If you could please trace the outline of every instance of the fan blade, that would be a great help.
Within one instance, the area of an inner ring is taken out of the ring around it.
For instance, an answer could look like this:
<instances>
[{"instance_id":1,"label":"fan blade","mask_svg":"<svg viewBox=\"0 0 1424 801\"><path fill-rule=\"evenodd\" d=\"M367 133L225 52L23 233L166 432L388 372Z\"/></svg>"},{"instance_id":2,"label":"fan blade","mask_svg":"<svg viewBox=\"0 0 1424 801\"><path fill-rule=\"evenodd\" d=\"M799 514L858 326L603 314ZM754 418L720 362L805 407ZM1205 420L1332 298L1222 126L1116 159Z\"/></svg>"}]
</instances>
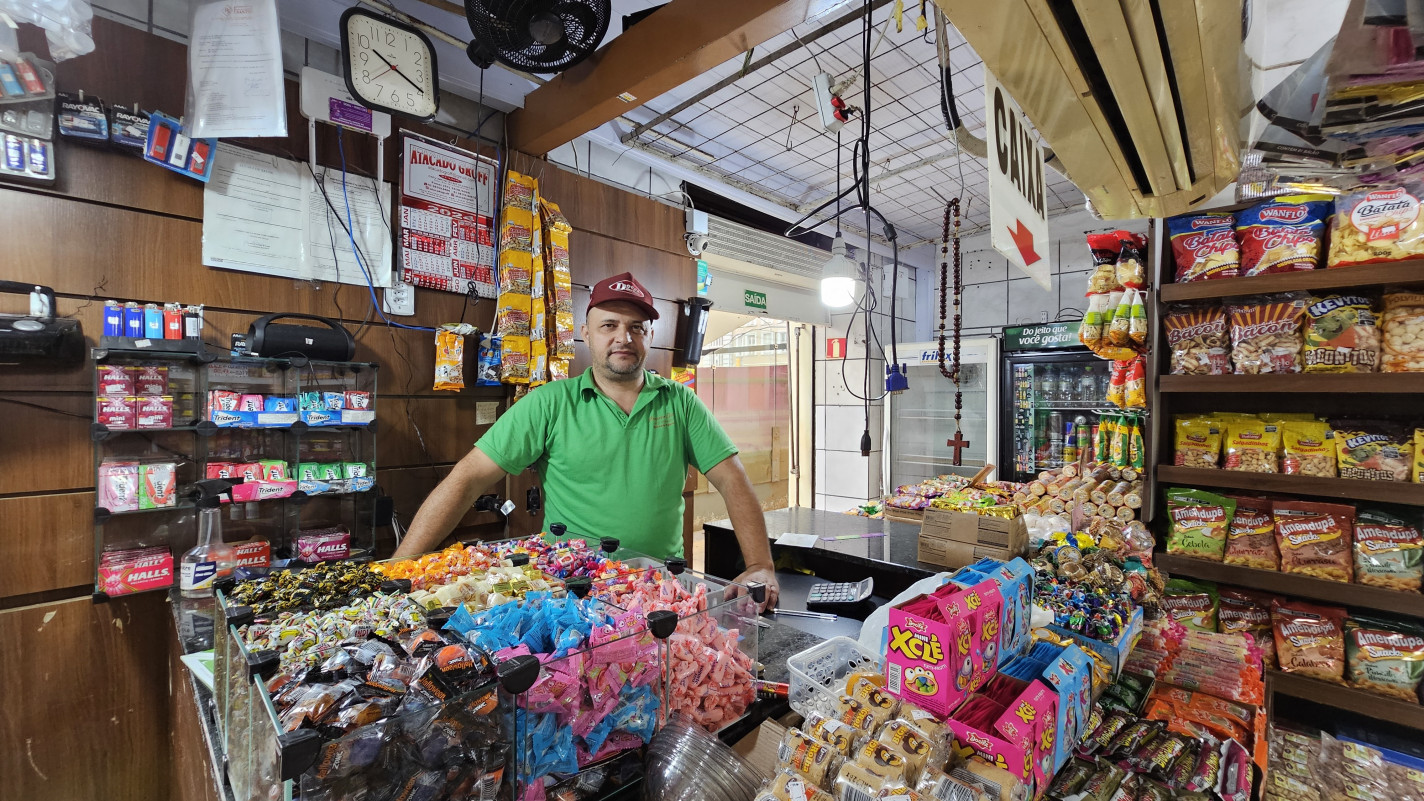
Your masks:
<instances>
[{"instance_id":1,"label":"fan blade","mask_svg":"<svg viewBox=\"0 0 1424 801\"><path fill-rule=\"evenodd\" d=\"M596 48L603 34L597 33L599 17L594 9L577 2L560 2L550 11L564 22L565 38L578 47L588 49Z\"/></svg>"}]
</instances>

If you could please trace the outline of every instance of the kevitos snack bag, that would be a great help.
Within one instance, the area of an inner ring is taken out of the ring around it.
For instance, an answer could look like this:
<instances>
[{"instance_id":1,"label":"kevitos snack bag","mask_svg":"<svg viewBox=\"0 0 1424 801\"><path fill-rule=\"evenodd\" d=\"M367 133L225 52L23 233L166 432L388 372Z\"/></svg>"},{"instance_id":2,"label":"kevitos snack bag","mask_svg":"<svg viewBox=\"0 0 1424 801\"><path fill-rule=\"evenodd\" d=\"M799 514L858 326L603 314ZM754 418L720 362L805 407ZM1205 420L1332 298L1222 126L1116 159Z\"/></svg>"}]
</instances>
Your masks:
<instances>
[{"instance_id":1,"label":"kevitos snack bag","mask_svg":"<svg viewBox=\"0 0 1424 801\"><path fill-rule=\"evenodd\" d=\"M1196 489L1170 488L1167 492L1169 523L1167 550L1171 553L1221 562L1226 549L1229 526L1237 504L1230 498Z\"/></svg>"},{"instance_id":2,"label":"kevitos snack bag","mask_svg":"<svg viewBox=\"0 0 1424 801\"><path fill-rule=\"evenodd\" d=\"M1181 579L1171 579L1166 583L1162 601L1162 608L1172 619L1191 629L1199 631L1216 633L1218 620L1218 594L1216 585L1210 582L1198 582Z\"/></svg>"},{"instance_id":3,"label":"kevitos snack bag","mask_svg":"<svg viewBox=\"0 0 1424 801\"><path fill-rule=\"evenodd\" d=\"M1405 372L1424 371L1424 293L1412 292L1391 292L1384 295L1381 323L1383 334L1383 356L1381 366L1385 372Z\"/></svg>"},{"instance_id":4,"label":"kevitos snack bag","mask_svg":"<svg viewBox=\"0 0 1424 801\"><path fill-rule=\"evenodd\" d=\"M1418 703L1420 684L1424 677L1424 630L1397 622L1358 616L1345 621L1345 643L1348 684L1355 688L1413 703Z\"/></svg>"},{"instance_id":5,"label":"kevitos snack bag","mask_svg":"<svg viewBox=\"0 0 1424 801\"><path fill-rule=\"evenodd\" d=\"M1235 374L1296 373L1301 371L1301 355L1303 341L1300 328L1306 305L1306 298L1300 295L1284 294L1246 300L1228 307L1232 348L1232 360Z\"/></svg>"},{"instance_id":6,"label":"kevitos snack bag","mask_svg":"<svg viewBox=\"0 0 1424 801\"><path fill-rule=\"evenodd\" d=\"M1303 361L1305 372L1372 372L1379 370L1381 351L1379 329L1370 299L1356 295L1330 295L1312 298L1305 312Z\"/></svg>"},{"instance_id":7,"label":"kevitos snack bag","mask_svg":"<svg viewBox=\"0 0 1424 801\"><path fill-rule=\"evenodd\" d=\"M1222 633L1246 633L1251 635L1263 652L1263 661L1268 668L1276 666L1276 652L1271 619L1271 599L1263 595L1240 589L1228 588L1219 591L1218 631Z\"/></svg>"},{"instance_id":8,"label":"kevitos snack bag","mask_svg":"<svg viewBox=\"0 0 1424 801\"><path fill-rule=\"evenodd\" d=\"M1357 583L1402 591L1419 592L1424 581L1424 538L1421 534L1418 514L1411 514L1411 520L1379 509L1361 509L1356 516L1354 531L1355 577Z\"/></svg>"},{"instance_id":9,"label":"kevitos snack bag","mask_svg":"<svg viewBox=\"0 0 1424 801\"><path fill-rule=\"evenodd\" d=\"M1336 454L1333 432L1327 423L1319 421L1292 421L1280 422L1282 437L1282 472L1286 474L1336 478Z\"/></svg>"},{"instance_id":10,"label":"kevitos snack bag","mask_svg":"<svg viewBox=\"0 0 1424 801\"><path fill-rule=\"evenodd\" d=\"M1320 266L1323 248L1323 236L1330 205L1329 201L1287 202L1277 199L1237 213L1236 230L1240 246L1240 276L1250 276L1315 269Z\"/></svg>"},{"instance_id":11,"label":"kevitos snack bag","mask_svg":"<svg viewBox=\"0 0 1424 801\"><path fill-rule=\"evenodd\" d=\"M1168 219L1167 224L1176 263L1175 282L1179 282L1235 277L1239 274L1239 255L1235 236L1233 214L1217 214L1185 215Z\"/></svg>"},{"instance_id":12,"label":"kevitos snack bag","mask_svg":"<svg viewBox=\"0 0 1424 801\"><path fill-rule=\"evenodd\" d=\"M1279 499L1272 504L1282 573L1296 573L1341 582L1350 582L1353 574L1352 549L1354 510L1351 506Z\"/></svg>"},{"instance_id":13,"label":"kevitos snack bag","mask_svg":"<svg viewBox=\"0 0 1424 801\"><path fill-rule=\"evenodd\" d=\"M1279 570L1279 555L1276 536L1272 502L1268 499L1260 498L1227 496L1237 504L1228 529L1224 563L1268 570Z\"/></svg>"},{"instance_id":14,"label":"kevitos snack bag","mask_svg":"<svg viewBox=\"0 0 1424 801\"><path fill-rule=\"evenodd\" d=\"M1392 481L1409 481L1414 454L1412 438L1393 425L1353 421L1332 421L1334 441L1336 446L1339 478Z\"/></svg>"},{"instance_id":15,"label":"kevitos snack bag","mask_svg":"<svg viewBox=\"0 0 1424 801\"><path fill-rule=\"evenodd\" d=\"M1223 467L1228 470L1267 473L1279 473L1278 454L1281 440L1280 425L1258 419L1236 418L1226 420L1224 438L1226 457Z\"/></svg>"},{"instance_id":16,"label":"kevitos snack bag","mask_svg":"<svg viewBox=\"0 0 1424 801\"><path fill-rule=\"evenodd\" d=\"M1297 600L1276 599L1272 604L1272 620L1279 667L1281 671L1340 684L1344 683L1345 664L1344 627L1345 609L1311 604Z\"/></svg>"},{"instance_id":17,"label":"kevitos snack bag","mask_svg":"<svg viewBox=\"0 0 1424 801\"><path fill-rule=\"evenodd\" d=\"M1174 306L1162 319L1171 356L1170 369L1172 374L1185 375L1221 375L1230 373L1230 349L1227 315L1220 306Z\"/></svg>"},{"instance_id":18,"label":"kevitos snack bag","mask_svg":"<svg viewBox=\"0 0 1424 801\"><path fill-rule=\"evenodd\" d=\"M1328 262L1328 267L1333 268L1362 264L1424 258L1424 221L1420 221L1420 199L1424 185L1415 180L1405 180L1395 185L1371 187L1336 197Z\"/></svg>"},{"instance_id":19,"label":"kevitos snack bag","mask_svg":"<svg viewBox=\"0 0 1424 801\"><path fill-rule=\"evenodd\" d=\"M1214 418L1202 417L1182 417L1175 420L1175 441L1174 466L1205 468L1217 468L1220 464L1222 435L1220 422Z\"/></svg>"},{"instance_id":20,"label":"kevitos snack bag","mask_svg":"<svg viewBox=\"0 0 1424 801\"><path fill-rule=\"evenodd\" d=\"M1420 483L1424 478L1424 428L1415 428L1412 432L1413 455L1411 465L1411 475L1410 480L1415 483Z\"/></svg>"}]
</instances>

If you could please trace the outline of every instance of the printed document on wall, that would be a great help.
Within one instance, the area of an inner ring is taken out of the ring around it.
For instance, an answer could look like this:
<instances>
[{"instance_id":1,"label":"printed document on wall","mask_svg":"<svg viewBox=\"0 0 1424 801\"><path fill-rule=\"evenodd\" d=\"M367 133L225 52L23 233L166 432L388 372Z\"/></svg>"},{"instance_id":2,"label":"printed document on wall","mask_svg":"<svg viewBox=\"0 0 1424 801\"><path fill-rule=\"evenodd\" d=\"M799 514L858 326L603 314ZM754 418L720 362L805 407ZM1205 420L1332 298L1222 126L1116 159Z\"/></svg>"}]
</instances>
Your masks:
<instances>
[{"instance_id":1,"label":"printed document on wall","mask_svg":"<svg viewBox=\"0 0 1424 801\"><path fill-rule=\"evenodd\" d=\"M348 202L356 246L375 286L391 286L392 240L384 209L390 209L391 187L387 182L376 188L372 179L348 174L344 193L340 171L324 171L325 196L306 164L220 143L210 181L205 188L202 260L206 266L300 279L363 285L368 281L357 260L346 227Z\"/></svg>"},{"instance_id":2,"label":"printed document on wall","mask_svg":"<svg viewBox=\"0 0 1424 801\"><path fill-rule=\"evenodd\" d=\"M279 137L287 135L286 102L279 24L275 0L206 0L193 4L189 42L188 84L185 111L185 133L195 138L258 137Z\"/></svg>"}]
</instances>

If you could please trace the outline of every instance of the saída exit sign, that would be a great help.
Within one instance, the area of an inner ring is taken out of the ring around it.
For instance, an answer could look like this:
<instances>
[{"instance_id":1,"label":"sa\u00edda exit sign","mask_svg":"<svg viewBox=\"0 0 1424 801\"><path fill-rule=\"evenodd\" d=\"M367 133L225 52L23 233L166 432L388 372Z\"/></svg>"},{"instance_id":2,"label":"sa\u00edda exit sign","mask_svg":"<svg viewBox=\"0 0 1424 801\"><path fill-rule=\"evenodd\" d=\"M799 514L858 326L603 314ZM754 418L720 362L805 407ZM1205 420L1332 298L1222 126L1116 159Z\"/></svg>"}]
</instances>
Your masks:
<instances>
[{"instance_id":1,"label":"sa\u00edda exit sign","mask_svg":"<svg viewBox=\"0 0 1424 801\"><path fill-rule=\"evenodd\" d=\"M767 310L767 296L764 292L760 292L749 289L744 289L744 304L747 308L756 309L763 311Z\"/></svg>"}]
</instances>

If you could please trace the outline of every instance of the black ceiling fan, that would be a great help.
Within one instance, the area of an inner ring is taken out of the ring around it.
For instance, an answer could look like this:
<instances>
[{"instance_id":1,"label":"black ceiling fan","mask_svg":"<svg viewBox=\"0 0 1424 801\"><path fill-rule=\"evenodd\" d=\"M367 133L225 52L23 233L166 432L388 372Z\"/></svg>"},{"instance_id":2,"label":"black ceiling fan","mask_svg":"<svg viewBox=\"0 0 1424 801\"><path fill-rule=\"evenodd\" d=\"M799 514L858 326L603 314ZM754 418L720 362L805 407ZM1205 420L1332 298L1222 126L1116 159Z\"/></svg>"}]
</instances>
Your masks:
<instances>
[{"instance_id":1,"label":"black ceiling fan","mask_svg":"<svg viewBox=\"0 0 1424 801\"><path fill-rule=\"evenodd\" d=\"M484 70L496 62L523 71L545 74L560 72L582 61L596 49L607 31L611 16L611 0L465 0L465 11L474 36L466 51L472 62Z\"/></svg>"}]
</instances>

